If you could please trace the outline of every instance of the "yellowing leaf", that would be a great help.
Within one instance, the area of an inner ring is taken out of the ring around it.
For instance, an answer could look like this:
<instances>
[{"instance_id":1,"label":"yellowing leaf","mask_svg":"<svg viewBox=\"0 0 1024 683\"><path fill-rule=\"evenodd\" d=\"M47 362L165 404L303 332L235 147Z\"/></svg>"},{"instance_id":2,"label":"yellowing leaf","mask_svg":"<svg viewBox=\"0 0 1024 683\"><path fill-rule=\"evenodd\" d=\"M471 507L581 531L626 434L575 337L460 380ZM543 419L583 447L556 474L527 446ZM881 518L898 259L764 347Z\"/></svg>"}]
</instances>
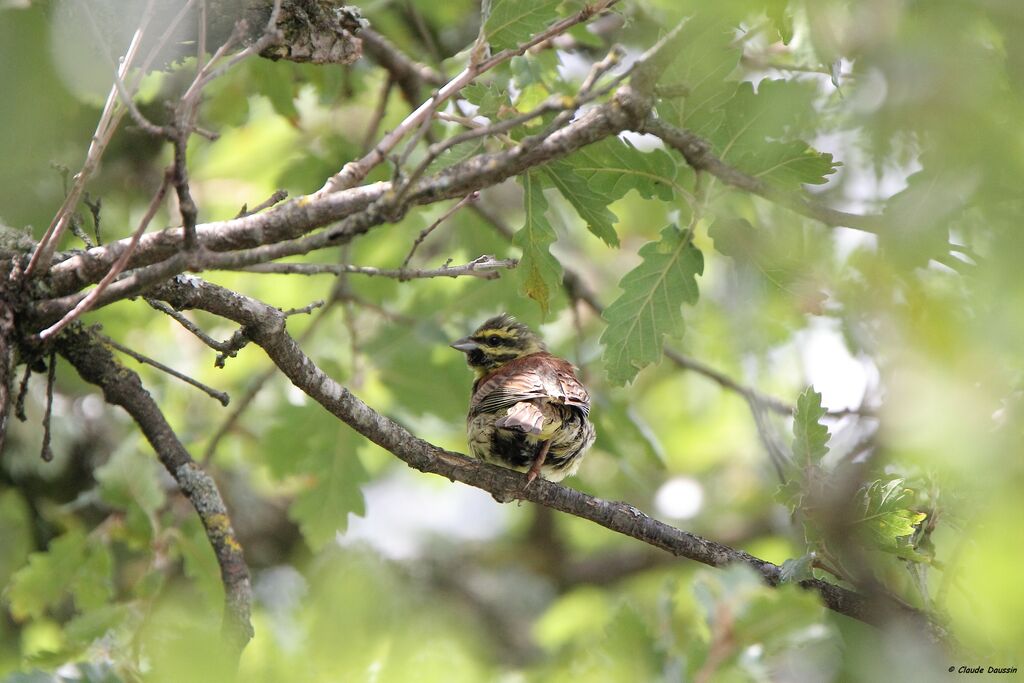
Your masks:
<instances>
[{"instance_id":1,"label":"yellowing leaf","mask_svg":"<svg viewBox=\"0 0 1024 683\"><path fill-rule=\"evenodd\" d=\"M531 173L522 178L524 189L525 224L514 236L513 243L522 249L522 256L516 271L520 281L521 291L540 305L543 315L547 316L553 291L561 285L562 269L560 264L549 251L549 246L557 239L555 233L545 215L548 205L539 182Z\"/></svg>"}]
</instances>

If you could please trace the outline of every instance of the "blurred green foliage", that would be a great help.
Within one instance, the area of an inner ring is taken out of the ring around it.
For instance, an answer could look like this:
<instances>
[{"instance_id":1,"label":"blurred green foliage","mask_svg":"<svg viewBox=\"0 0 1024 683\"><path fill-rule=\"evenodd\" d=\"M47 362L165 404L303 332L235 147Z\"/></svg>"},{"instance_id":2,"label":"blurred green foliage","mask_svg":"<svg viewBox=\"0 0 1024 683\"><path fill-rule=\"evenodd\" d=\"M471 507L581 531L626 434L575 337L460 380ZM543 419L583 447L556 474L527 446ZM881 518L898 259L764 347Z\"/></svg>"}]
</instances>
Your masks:
<instances>
[{"instance_id":1,"label":"blurred green foliage","mask_svg":"<svg viewBox=\"0 0 1024 683\"><path fill-rule=\"evenodd\" d=\"M254 571L256 636L242 656L239 680L931 681L960 663L1009 666L1024 648L1024 589L1020 587L1024 422L1024 238L1019 180L1024 177L1024 12L1018 1L852 2L635 0L570 35L576 42L530 52L484 75L463 95L493 120L529 110L552 95L574 95L591 64L620 42L633 57L686 16L681 47L660 78L656 114L705 138L724 161L775 186L851 212L882 216L879 236L823 225L724 185L638 135L605 140L487 191L482 205L513 240L472 207L459 211L424 240L410 265L431 268L490 255L523 259L517 271L492 280L442 278L404 282L351 274L313 331L311 316L293 316L287 325L312 359L374 407L435 444L464 451L464 414L472 375L446 343L506 309L542 332L552 349L577 364L592 394L599 441L571 485L607 499L622 500L686 528L785 565L786 579L869 577L901 600L942 617L971 657L948 654L901 624L876 629L833 614L793 584L770 590L742 566L716 571L669 559L587 522L524 506L498 506L447 482L401 476L405 466L359 437L275 375L218 444L210 461ZM62 364L58 368L52 464L38 460L45 387L34 374L26 401L27 422L13 425L0 461L0 681L226 680L219 634L223 595L216 563L200 524L131 424ZM326 68L251 59L210 84L199 122L221 136L189 143L190 170L201 222L228 219L281 188L300 196L361 154L387 76L369 60ZM59 65L61 1L0 3L0 223L40 236L83 157L102 105ZM108 335L240 399L270 364L251 344L217 370L213 353L166 316L127 300L86 316ZM478 2L415 2L363 4L371 24L407 53L450 76L463 68L482 21ZM129 235L157 186L170 151L125 120L87 191L100 199L103 242ZM185 444L199 459L228 414L217 403L128 358ZM342 257L358 265L398 268L418 235L450 206L422 206L352 242ZM482 27L494 51L515 45L583 3L493 0ZM220 272L203 276L284 309L338 292L331 278ZM663 343L797 408L794 420L751 410L743 397L661 358ZM139 107L158 122L192 77L194 58L146 77ZM561 277L571 270L609 307L604 318L567 296ZM510 141L499 139L456 146L432 164L429 173ZM690 513L659 497L680 481L696 484L701 496ZM393 89L378 130L395 129L410 107ZM219 340L235 332L227 322L197 312L192 319ZM789 459L782 487L767 452L771 448ZM405 555L387 549L408 534L419 541ZM99 49L74 56L109 72ZM458 133L457 123L434 122L434 138ZM162 210L153 225L175 225L174 207ZM863 401L866 416L831 413ZM81 206L81 225L91 234L92 215ZM390 179L383 164L367 180ZM308 260L336 263L334 251Z\"/></svg>"}]
</instances>

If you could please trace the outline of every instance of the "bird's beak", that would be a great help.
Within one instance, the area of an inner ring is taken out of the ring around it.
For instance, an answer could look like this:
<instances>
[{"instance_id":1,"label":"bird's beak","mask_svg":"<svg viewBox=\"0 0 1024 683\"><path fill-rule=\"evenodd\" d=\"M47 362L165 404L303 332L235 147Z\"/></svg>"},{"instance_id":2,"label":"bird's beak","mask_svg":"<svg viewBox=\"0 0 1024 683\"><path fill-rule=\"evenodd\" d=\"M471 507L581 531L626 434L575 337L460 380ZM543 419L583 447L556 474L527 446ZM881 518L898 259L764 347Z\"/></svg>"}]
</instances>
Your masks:
<instances>
[{"instance_id":1,"label":"bird's beak","mask_svg":"<svg viewBox=\"0 0 1024 683\"><path fill-rule=\"evenodd\" d=\"M465 337L450 344L451 347L462 352L469 352L479 347L476 343L469 338Z\"/></svg>"}]
</instances>

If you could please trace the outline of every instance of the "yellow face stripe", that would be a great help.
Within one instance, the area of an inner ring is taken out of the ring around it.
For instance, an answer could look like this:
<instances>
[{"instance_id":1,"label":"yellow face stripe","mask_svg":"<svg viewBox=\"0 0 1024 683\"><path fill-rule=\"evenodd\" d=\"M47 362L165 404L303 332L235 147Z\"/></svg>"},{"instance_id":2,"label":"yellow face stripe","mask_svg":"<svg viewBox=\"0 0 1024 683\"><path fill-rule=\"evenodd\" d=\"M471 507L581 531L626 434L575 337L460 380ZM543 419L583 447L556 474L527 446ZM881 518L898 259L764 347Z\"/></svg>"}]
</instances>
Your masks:
<instances>
[{"instance_id":1,"label":"yellow face stripe","mask_svg":"<svg viewBox=\"0 0 1024 683\"><path fill-rule=\"evenodd\" d=\"M503 338L512 339L518 338L519 335L509 330L501 329L487 329L485 330L480 330L474 334L475 337L498 336Z\"/></svg>"}]
</instances>

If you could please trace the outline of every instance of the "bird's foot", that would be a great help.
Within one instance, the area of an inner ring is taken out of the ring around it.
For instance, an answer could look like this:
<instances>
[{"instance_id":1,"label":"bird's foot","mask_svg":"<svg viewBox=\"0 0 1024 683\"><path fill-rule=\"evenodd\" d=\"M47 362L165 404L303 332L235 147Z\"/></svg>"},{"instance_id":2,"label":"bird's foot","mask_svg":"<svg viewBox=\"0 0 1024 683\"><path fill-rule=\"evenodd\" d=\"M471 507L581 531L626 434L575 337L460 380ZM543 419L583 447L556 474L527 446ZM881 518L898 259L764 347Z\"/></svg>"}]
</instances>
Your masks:
<instances>
[{"instance_id":1,"label":"bird's foot","mask_svg":"<svg viewBox=\"0 0 1024 683\"><path fill-rule=\"evenodd\" d=\"M542 443L537 455L526 475L526 481L523 487L523 491L527 488L540 476L541 470L549 450L551 441L547 440Z\"/></svg>"}]
</instances>

